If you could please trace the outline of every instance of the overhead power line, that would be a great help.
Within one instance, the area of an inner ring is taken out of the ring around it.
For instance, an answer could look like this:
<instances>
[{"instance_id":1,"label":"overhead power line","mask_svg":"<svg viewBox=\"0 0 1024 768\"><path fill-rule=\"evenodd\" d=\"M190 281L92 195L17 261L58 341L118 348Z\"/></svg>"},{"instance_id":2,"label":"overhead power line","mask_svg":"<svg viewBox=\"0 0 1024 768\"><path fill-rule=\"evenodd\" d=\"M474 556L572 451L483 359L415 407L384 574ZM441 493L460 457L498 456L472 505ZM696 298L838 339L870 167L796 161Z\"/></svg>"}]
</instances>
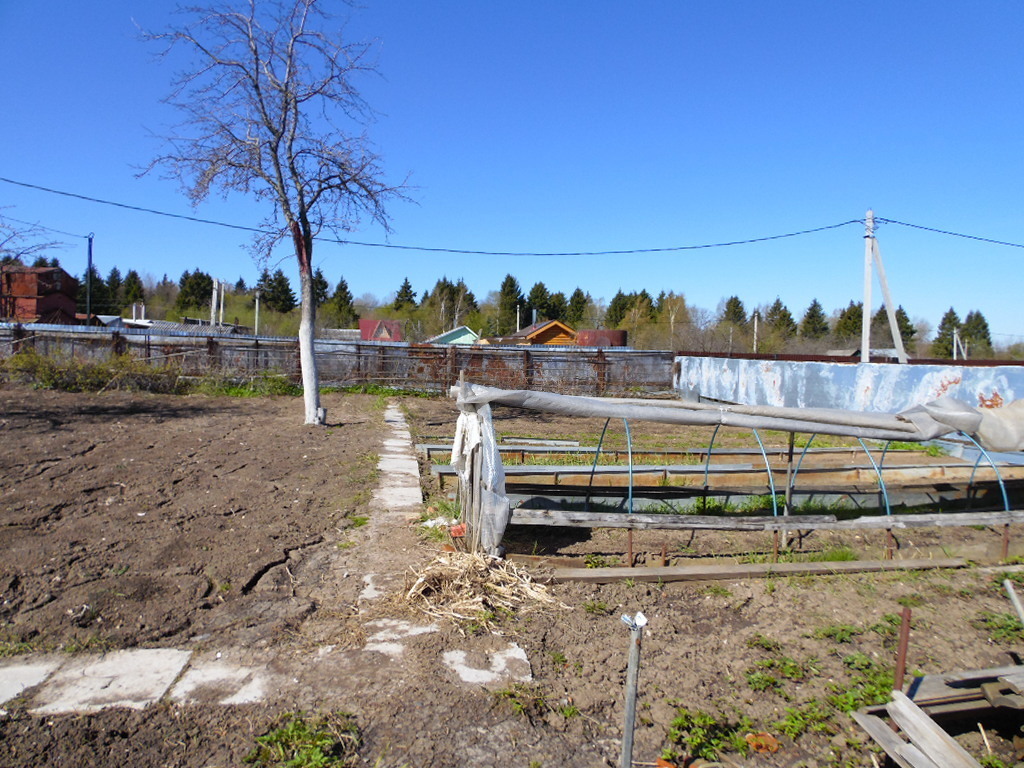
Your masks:
<instances>
[{"instance_id":1,"label":"overhead power line","mask_svg":"<svg viewBox=\"0 0 1024 768\"><path fill-rule=\"evenodd\" d=\"M83 235L72 233L57 229L35 222L30 222L18 219L4 214L0 214L0 219L14 222L31 227L44 230L69 237L88 239L90 235Z\"/></svg>"},{"instance_id":2,"label":"overhead power line","mask_svg":"<svg viewBox=\"0 0 1024 768\"><path fill-rule=\"evenodd\" d=\"M863 224L863 220L848 220L840 223L781 234L724 242L654 248L644 248L598 251L550 252L523 252L478 250L367 242L321 236L315 237L318 241L344 245L437 253L491 256L520 257L532 256L541 257L598 256L672 252L726 247L770 241L800 236L856 224ZM217 221L188 215L172 213L55 189L12 179L0 177L0 182L94 203L145 213L261 234L274 234L269 230Z\"/></svg>"},{"instance_id":3,"label":"overhead power line","mask_svg":"<svg viewBox=\"0 0 1024 768\"><path fill-rule=\"evenodd\" d=\"M627 255L676 252L719 248L759 243L797 237L857 224L864 225L864 219L853 219L833 224L780 234L730 241L652 248L641 248L594 251L539 252L519 251L494 251L369 242L319 236L315 240L329 243L374 248L468 255L512 257L561 257ZM93 197L6 178L0 176L0 182L66 197L143 213L259 234L275 234L271 230L224 222ZM940 234L1010 247L1024 248L1023 244L944 230L876 216L876 223L888 223ZM36 226L72 237L86 237L27 222L19 222L32 226Z\"/></svg>"},{"instance_id":4,"label":"overhead power line","mask_svg":"<svg viewBox=\"0 0 1024 768\"><path fill-rule=\"evenodd\" d=\"M945 235L1010 247L1020 248L1024 248L1024 244L1015 243L978 236L954 232L885 218L876 218L876 221L903 226Z\"/></svg>"}]
</instances>

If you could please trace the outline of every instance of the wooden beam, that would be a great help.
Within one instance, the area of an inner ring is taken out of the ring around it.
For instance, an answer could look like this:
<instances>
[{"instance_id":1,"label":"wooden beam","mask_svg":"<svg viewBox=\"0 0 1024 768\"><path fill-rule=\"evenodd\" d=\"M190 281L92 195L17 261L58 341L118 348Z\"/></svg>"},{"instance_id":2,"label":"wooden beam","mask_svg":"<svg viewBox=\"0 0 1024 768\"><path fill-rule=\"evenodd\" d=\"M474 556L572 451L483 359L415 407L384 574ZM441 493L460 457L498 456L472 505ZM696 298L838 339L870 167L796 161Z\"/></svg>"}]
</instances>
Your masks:
<instances>
[{"instance_id":1,"label":"wooden beam","mask_svg":"<svg viewBox=\"0 0 1024 768\"><path fill-rule=\"evenodd\" d=\"M755 531L774 530L776 526L790 529L804 529L806 524L836 522L834 515L774 517L760 516L711 516L663 514L578 512L546 509L525 509L519 508L512 511L511 524L522 525L572 527L682 530L700 529L719 530L751 530Z\"/></svg>"},{"instance_id":2,"label":"wooden beam","mask_svg":"<svg viewBox=\"0 0 1024 768\"><path fill-rule=\"evenodd\" d=\"M825 562L733 564L706 564L674 567L616 568L569 568L555 569L554 581L576 581L592 583L612 583L630 578L636 581L661 582L724 580L794 575L830 575L842 573L873 572L966 567L967 561L961 558L940 559L892 560Z\"/></svg>"},{"instance_id":3,"label":"wooden beam","mask_svg":"<svg viewBox=\"0 0 1024 768\"><path fill-rule=\"evenodd\" d=\"M837 520L834 515L748 516L713 516L662 514L580 512L548 509L528 509L518 508L512 511L511 523L518 525L538 525L570 527L686 530L697 529L720 530L838 530L897 529L924 527L957 527L975 525L997 525L1024 522L1024 511L910 514L864 516L848 520Z\"/></svg>"}]
</instances>

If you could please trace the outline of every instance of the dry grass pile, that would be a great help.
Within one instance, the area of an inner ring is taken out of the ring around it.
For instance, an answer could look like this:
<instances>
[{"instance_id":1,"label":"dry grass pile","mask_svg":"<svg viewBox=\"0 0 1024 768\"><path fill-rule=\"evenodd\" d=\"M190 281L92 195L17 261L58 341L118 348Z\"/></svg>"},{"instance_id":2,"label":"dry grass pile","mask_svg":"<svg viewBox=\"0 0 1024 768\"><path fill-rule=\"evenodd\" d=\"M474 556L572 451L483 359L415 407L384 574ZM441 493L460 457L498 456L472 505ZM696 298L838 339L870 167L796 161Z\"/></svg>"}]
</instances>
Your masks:
<instances>
[{"instance_id":1,"label":"dry grass pile","mask_svg":"<svg viewBox=\"0 0 1024 768\"><path fill-rule=\"evenodd\" d=\"M414 582L406 594L407 603L434 618L450 619L456 623L469 622L488 627L498 618L533 609L548 607L569 608L550 595L546 587L533 581L529 575L510 562L484 555L461 552L441 553L418 573L414 573Z\"/></svg>"}]
</instances>

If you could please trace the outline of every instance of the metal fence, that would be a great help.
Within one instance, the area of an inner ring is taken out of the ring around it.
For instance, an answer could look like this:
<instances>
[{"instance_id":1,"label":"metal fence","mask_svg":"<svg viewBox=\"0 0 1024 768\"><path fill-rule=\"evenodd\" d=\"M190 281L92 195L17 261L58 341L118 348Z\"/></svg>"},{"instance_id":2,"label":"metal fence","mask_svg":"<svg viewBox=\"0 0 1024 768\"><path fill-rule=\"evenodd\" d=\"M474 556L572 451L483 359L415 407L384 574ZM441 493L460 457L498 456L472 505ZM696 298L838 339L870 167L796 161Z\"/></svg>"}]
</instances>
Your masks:
<instances>
[{"instance_id":1,"label":"metal fence","mask_svg":"<svg viewBox=\"0 0 1024 768\"><path fill-rule=\"evenodd\" d=\"M317 340L315 347L322 385L372 384L443 392L458 381L461 372L472 382L509 389L535 389L572 394L613 395L669 390L672 385L673 353L616 348L457 346L352 341ZM246 376L266 372L282 373L299 380L299 355L297 339L170 332L155 333L131 329L116 330L81 327L0 324L0 358L29 348L44 356L101 361L122 354L159 366L170 366L182 375L205 375L214 372L230 376Z\"/></svg>"}]
</instances>

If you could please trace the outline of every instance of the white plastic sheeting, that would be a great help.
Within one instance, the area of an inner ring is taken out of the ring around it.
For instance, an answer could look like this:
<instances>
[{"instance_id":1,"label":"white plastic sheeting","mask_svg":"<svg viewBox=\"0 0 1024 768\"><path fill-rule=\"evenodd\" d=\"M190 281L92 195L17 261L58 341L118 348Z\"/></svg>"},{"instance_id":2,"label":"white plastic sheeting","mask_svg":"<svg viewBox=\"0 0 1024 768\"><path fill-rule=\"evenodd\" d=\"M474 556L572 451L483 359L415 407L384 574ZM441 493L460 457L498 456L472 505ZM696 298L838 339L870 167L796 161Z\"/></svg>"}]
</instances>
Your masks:
<instances>
[{"instance_id":1,"label":"white plastic sheeting","mask_svg":"<svg viewBox=\"0 0 1024 768\"><path fill-rule=\"evenodd\" d=\"M527 390L507 390L466 384L465 389L453 388L450 394L458 399L460 406L496 403L514 407L585 417L617 418L685 425L772 429L793 432L826 434L887 440L920 441L932 439L956 431L962 431L975 437L984 447L996 450L1024 450L1024 408L1019 401L1000 409L978 409L953 398L946 397L893 414L887 414L823 408L798 408L700 403L685 401L579 397Z\"/></svg>"},{"instance_id":2,"label":"white plastic sheeting","mask_svg":"<svg viewBox=\"0 0 1024 768\"><path fill-rule=\"evenodd\" d=\"M451 463L459 475L464 520L468 525L467 533L472 551L482 550L496 555L511 514L509 501L505 494L505 477L492 424L490 407L484 404L479 407L464 407L460 400L460 413L457 423L451 458ZM476 450L480 455L478 483L473 483L474 457ZM474 503L467 503L472 498Z\"/></svg>"}]
</instances>

